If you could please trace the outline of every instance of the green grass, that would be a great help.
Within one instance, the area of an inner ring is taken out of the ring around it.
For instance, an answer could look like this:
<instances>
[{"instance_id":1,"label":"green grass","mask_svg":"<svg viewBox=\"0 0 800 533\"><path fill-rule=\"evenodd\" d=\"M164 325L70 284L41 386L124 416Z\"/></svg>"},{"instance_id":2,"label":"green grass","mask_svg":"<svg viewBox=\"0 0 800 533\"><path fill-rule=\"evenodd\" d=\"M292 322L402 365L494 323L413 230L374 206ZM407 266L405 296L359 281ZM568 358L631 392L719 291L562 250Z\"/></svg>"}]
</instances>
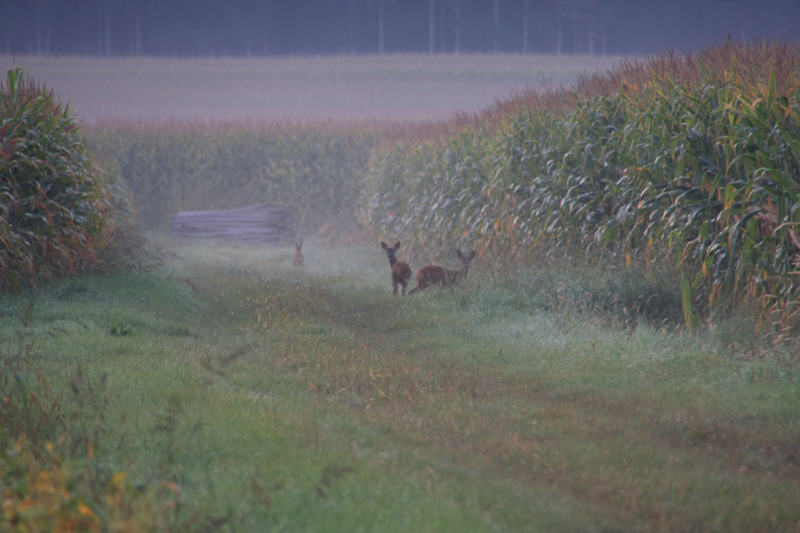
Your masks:
<instances>
[{"instance_id":1,"label":"green grass","mask_svg":"<svg viewBox=\"0 0 800 533\"><path fill-rule=\"evenodd\" d=\"M793 530L800 519L800 394L797 370L786 363L785 354L754 337L744 316L717 321L714 329L688 334L668 309L654 320L625 308L625 274L551 267L499 274L478 258L465 285L393 299L386 256L378 246L324 249L309 240L304 250L307 269L291 268L292 250L173 244L181 259L149 275L122 274L66 280L32 292L0 296L0 337L11 347L20 334L35 341L34 361L44 369L54 387L64 386L79 364L92 380L109 373L105 433L95 460L127 471L134 480L174 479L182 486L183 514L199 511L213 517L228 517L230 530L439 531L703 530L714 531ZM629 284L630 292L669 291L643 279Z\"/></svg>"}]
</instances>

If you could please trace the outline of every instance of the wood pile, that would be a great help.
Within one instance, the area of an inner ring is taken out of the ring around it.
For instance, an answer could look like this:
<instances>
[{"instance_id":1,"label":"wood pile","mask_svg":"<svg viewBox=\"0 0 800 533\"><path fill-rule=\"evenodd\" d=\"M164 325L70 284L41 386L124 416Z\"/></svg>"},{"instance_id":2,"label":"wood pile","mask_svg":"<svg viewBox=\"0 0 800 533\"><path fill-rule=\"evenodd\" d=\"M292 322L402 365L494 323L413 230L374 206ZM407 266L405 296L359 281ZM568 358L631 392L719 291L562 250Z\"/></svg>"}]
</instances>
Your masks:
<instances>
[{"instance_id":1,"label":"wood pile","mask_svg":"<svg viewBox=\"0 0 800 533\"><path fill-rule=\"evenodd\" d=\"M220 241L253 244L278 244L284 237L293 238L295 229L292 213L281 205L260 204L243 208L217 211L192 211L182 212L171 218L170 233L176 237L215 239Z\"/></svg>"}]
</instances>

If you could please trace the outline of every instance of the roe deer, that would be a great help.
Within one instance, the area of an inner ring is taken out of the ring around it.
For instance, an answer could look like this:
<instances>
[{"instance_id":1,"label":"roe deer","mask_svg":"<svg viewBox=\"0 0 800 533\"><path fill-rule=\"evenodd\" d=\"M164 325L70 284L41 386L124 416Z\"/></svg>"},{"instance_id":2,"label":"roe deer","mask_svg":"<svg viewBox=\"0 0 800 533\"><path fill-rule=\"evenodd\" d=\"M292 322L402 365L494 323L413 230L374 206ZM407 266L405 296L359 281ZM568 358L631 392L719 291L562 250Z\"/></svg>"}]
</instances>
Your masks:
<instances>
[{"instance_id":1,"label":"roe deer","mask_svg":"<svg viewBox=\"0 0 800 533\"><path fill-rule=\"evenodd\" d=\"M471 261L475 256L475 251L472 251L469 256L464 256L458 249L456 253L462 264L461 270L453 270L445 269L437 265L428 265L418 270L416 274L417 281L417 285L409 291L409 295L417 291L423 290L430 285L437 284L443 286L453 283L462 278L466 277Z\"/></svg>"},{"instance_id":2,"label":"roe deer","mask_svg":"<svg viewBox=\"0 0 800 533\"><path fill-rule=\"evenodd\" d=\"M301 252L301 248L303 243L302 239L301 239L295 243L296 251L292 259L292 264L295 266L304 266L304 258Z\"/></svg>"},{"instance_id":3,"label":"roe deer","mask_svg":"<svg viewBox=\"0 0 800 533\"><path fill-rule=\"evenodd\" d=\"M402 286L402 295L406 294L407 285L412 273L411 269L406 262L398 261L395 256L395 253L399 248L401 244L399 241L392 247L388 246L385 242L381 241L381 246L386 252L390 264L392 277L393 295L396 296L398 291L398 284Z\"/></svg>"}]
</instances>

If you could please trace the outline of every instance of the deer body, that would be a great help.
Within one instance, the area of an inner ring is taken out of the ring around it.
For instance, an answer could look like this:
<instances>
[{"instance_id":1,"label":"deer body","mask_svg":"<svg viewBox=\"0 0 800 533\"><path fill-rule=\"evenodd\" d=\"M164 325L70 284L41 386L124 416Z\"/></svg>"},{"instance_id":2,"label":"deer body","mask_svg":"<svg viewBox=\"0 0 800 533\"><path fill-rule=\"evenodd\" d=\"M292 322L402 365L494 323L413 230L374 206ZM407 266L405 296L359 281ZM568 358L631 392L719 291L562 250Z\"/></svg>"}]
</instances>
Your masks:
<instances>
[{"instance_id":1,"label":"deer body","mask_svg":"<svg viewBox=\"0 0 800 533\"><path fill-rule=\"evenodd\" d=\"M401 243L399 241L392 247L388 246L385 242L381 241L381 247L385 250L390 263L392 279L393 295L396 296L398 291L398 285L402 285L402 295L406 295L407 284L411 277L412 272L408 264L402 261L398 261L395 256L395 252L399 249Z\"/></svg>"},{"instance_id":2,"label":"deer body","mask_svg":"<svg viewBox=\"0 0 800 533\"><path fill-rule=\"evenodd\" d=\"M462 263L462 268L459 270L446 269L437 265L429 265L421 268L416 272L417 285L409 291L409 294L423 290L431 285L435 285L446 286L466 277L471 260L476 256L473 250L469 256L465 256L457 249L457 255Z\"/></svg>"},{"instance_id":3,"label":"deer body","mask_svg":"<svg viewBox=\"0 0 800 533\"><path fill-rule=\"evenodd\" d=\"M295 243L296 251L292 259L292 264L295 266L304 266L304 258L301 252L302 242L304 241L300 240Z\"/></svg>"}]
</instances>

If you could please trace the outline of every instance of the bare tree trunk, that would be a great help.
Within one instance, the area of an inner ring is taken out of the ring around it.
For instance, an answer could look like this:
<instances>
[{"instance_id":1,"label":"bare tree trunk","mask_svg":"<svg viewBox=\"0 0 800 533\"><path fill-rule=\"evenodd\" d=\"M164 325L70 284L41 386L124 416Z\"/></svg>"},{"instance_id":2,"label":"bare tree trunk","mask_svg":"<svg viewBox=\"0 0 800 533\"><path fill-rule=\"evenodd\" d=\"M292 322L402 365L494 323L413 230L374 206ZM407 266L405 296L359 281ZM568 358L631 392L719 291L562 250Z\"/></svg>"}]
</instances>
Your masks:
<instances>
[{"instance_id":1,"label":"bare tree trunk","mask_svg":"<svg viewBox=\"0 0 800 533\"><path fill-rule=\"evenodd\" d=\"M36 43L36 54L41 56L42 50L41 28L41 24L37 16L36 27L36 33L35 37Z\"/></svg>"},{"instance_id":2,"label":"bare tree trunk","mask_svg":"<svg viewBox=\"0 0 800 533\"><path fill-rule=\"evenodd\" d=\"M579 34L577 25L578 25L577 21L573 20L572 24L573 34L573 48L572 55L576 54L580 52L580 45Z\"/></svg>"},{"instance_id":3,"label":"bare tree trunk","mask_svg":"<svg viewBox=\"0 0 800 533\"><path fill-rule=\"evenodd\" d=\"M35 19L36 25L35 29L36 51L37 55L42 55L42 36L41 27L42 11L41 0L36 0L34 5L35 11Z\"/></svg>"},{"instance_id":4,"label":"bare tree trunk","mask_svg":"<svg viewBox=\"0 0 800 533\"><path fill-rule=\"evenodd\" d=\"M557 0L557 22L556 20L557 27L557 33L556 54L561 56L562 52L562 17L561 0Z\"/></svg>"},{"instance_id":5,"label":"bare tree trunk","mask_svg":"<svg viewBox=\"0 0 800 533\"><path fill-rule=\"evenodd\" d=\"M111 27L110 4L106 3L105 24L105 54L107 57L111 57Z\"/></svg>"},{"instance_id":6,"label":"bare tree trunk","mask_svg":"<svg viewBox=\"0 0 800 533\"><path fill-rule=\"evenodd\" d=\"M263 6L264 12L263 19L261 19L263 26L263 56L266 57L269 55L270 49L270 26L272 10L270 8L270 3L265 1Z\"/></svg>"},{"instance_id":7,"label":"bare tree trunk","mask_svg":"<svg viewBox=\"0 0 800 533\"><path fill-rule=\"evenodd\" d=\"M135 32L135 54L137 57L143 55L142 25L141 14L141 6L137 5L136 9Z\"/></svg>"},{"instance_id":8,"label":"bare tree trunk","mask_svg":"<svg viewBox=\"0 0 800 533\"><path fill-rule=\"evenodd\" d=\"M385 51L384 14L384 0L379 0L378 13L378 30L379 44L378 49L379 55L384 55Z\"/></svg>"},{"instance_id":9,"label":"bare tree trunk","mask_svg":"<svg viewBox=\"0 0 800 533\"><path fill-rule=\"evenodd\" d=\"M294 0L292 3L298 6L299 12L300 32L299 30L300 54L305 55L311 53L309 21L309 2L306 0Z\"/></svg>"},{"instance_id":10,"label":"bare tree trunk","mask_svg":"<svg viewBox=\"0 0 800 533\"><path fill-rule=\"evenodd\" d=\"M746 40L745 35L745 15L744 15L746 3L745 0L740 0L739 5L739 39L742 43Z\"/></svg>"},{"instance_id":11,"label":"bare tree trunk","mask_svg":"<svg viewBox=\"0 0 800 533\"><path fill-rule=\"evenodd\" d=\"M604 22L602 31L601 44L602 55L605 56L607 55L607 24L608 23Z\"/></svg>"},{"instance_id":12,"label":"bare tree trunk","mask_svg":"<svg viewBox=\"0 0 800 533\"><path fill-rule=\"evenodd\" d=\"M440 53L445 53L445 0L441 0L440 21Z\"/></svg>"},{"instance_id":13,"label":"bare tree trunk","mask_svg":"<svg viewBox=\"0 0 800 533\"><path fill-rule=\"evenodd\" d=\"M435 35L434 12L434 0L429 0L429 54L432 55L434 54Z\"/></svg>"},{"instance_id":14,"label":"bare tree trunk","mask_svg":"<svg viewBox=\"0 0 800 533\"><path fill-rule=\"evenodd\" d=\"M97 44L98 46L97 53L98 57L103 55L103 37L102 18L102 14L98 9L97 18L97 37L98 39Z\"/></svg>"},{"instance_id":15,"label":"bare tree trunk","mask_svg":"<svg viewBox=\"0 0 800 533\"><path fill-rule=\"evenodd\" d=\"M529 2L528 0L524 0L523 5L523 12L522 45L522 53L527 56L528 53L528 8Z\"/></svg>"},{"instance_id":16,"label":"bare tree trunk","mask_svg":"<svg viewBox=\"0 0 800 533\"><path fill-rule=\"evenodd\" d=\"M461 52L460 41L460 2L456 0L455 7L455 46L454 50L457 55Z\"/></svg>"},{"instance_id":17,"label":"bare tree trunk","mask_svg":"<svg viewBox=\"0 0 800 533\"><path fill-rule=\"evenodd\" d=\"M499 0L494 0L494 53L497 54L499 53Z\"/></svg>"},{"instance_id":18,"label":"bare tree trunk","mask_svg":"<svg viewBox=\"0 0 800 533\"><path fill-rule=\"evenodd\" d=\"M350 53L351 55L355 55L356 49L354 34L354 11L355 5L353 1L351 0L348 5L348 34Z\"/></svg>"}]
</instances>

